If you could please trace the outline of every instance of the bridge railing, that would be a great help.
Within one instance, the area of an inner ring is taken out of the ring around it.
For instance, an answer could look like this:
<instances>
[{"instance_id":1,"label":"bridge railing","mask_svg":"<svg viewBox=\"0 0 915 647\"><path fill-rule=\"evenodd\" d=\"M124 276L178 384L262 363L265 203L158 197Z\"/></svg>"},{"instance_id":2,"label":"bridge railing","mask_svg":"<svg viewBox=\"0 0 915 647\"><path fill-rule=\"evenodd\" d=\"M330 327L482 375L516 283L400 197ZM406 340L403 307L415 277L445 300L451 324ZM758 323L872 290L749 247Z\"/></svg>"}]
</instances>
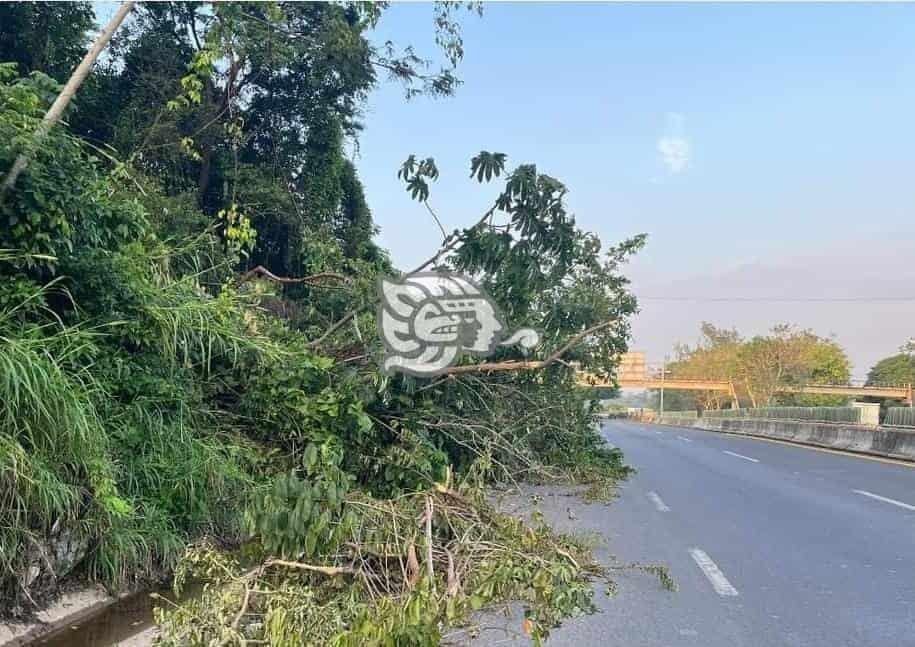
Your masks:
<instances>
[{"instance_id":1,"label":"bridge railing","mask_svg":"<svg viewBox=\"0 0 915 647\"><path fill-rule=\"evenodd\" d=\"M599 376L580 371L576 377L582 386L617 386L625 388L658 389L705 391L714 391L728 393L733 399L737 399L737 389L732 381L724 380L683 379L670 375L663 378L646 376L642 377L622 376L615 382ZM913 393L912 384L898 385L864 385L814 384L801 385L782 385L775 388L775 392L782 393L846 396L850 398L866 397L875 398L898 399L912 404Z\"/></svg>"}]
</instances>

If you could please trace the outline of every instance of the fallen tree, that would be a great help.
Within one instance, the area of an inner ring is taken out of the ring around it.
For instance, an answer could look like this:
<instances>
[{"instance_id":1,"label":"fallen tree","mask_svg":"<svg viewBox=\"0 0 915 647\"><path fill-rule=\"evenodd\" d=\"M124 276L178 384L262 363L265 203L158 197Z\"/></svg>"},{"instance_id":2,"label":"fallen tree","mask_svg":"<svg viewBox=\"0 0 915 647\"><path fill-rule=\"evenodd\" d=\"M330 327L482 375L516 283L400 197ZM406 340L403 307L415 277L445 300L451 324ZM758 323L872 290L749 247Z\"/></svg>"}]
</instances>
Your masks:
<instances>
[{"instance_id":1,"label":"fallen tree","mask_svg":"<svg viewBox=\"0 0 915 647\"><path fill-rule=\"evenodd\" d=\"M123 70L115 65L83 105L117 100L142 126L117 132L128 161L110 158L59 123L51 126L2 205L0 272L0 583L6 612L24 614L67 577L82 577L118 589L177 573L210 578L204 603L190 602L163 615L164 641L211 639L232 645L275 637L275 642L361 644L368 635L400 636L422 644L481 604L518 595L530 605L530 633L540 637L563 616L589 609L589 559L573 542L495 514L482 501L487 487L524 481L585 484L603 493L628 473L619 450L608 448L595 429L594 404L576 387L570 362L611 374L629 336L627 319L637 307L619 267L643 242L642 236L604 250L596 236L580 230L564 206L565 186L528 163L508 171L505 155L483 151L469 163L477 181L505 180L493 205L469 226L446 235L439 249L415 270L444 269L472 275L497 302L509 323L542 331L541 361L504 346L490 361L458 366L432 381L382 374L374 309L376 280L398 273L372 239L374 228L354 169L340 152L354 100L370 85L362 70L333 105L302 105L315 95L303 60L366 62L368 18L336 5L224 5L204 12L196 5L141 6ZM0 167L12 166L44 115L53 81L38 74L25 78L0 65ZM433 159L411 160L400 171L408 190L430 210L429 184L437 175ZM245 84L276 91L298 111L239 99ZM150 116L151 90L181 94ZM265 312L266 293L290 306L282 320ZM286 139L282 150L263 145L275 122ZM74 131L102 127L84 114L74 117ZM49 559L63 544L74 547L70 561ZM155 53L155 71L142 68L146 47ZM303 114L313 122L284 123L286 114ZM104 95L110 85L125 95Z\"/></svg>"}]
</instances>

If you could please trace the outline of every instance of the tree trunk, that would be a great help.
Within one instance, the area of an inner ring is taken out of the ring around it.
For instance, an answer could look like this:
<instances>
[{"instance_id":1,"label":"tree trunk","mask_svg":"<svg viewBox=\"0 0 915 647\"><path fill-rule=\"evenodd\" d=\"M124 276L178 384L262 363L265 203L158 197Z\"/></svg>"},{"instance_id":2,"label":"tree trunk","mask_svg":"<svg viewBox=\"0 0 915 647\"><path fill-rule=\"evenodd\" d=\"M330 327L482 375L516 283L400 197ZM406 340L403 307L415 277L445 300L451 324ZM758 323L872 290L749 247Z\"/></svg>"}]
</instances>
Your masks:
<instances>
[{"instance_id":1,"label":"tree trunk","mask_svg":"<svg viewBox=\"0 0 915 647\"><path fill-rule=\"evenodd\" d=\"M211 147L207 144L201 153L201 164L198 177L198 201L201 208L205 211L208 204L207 195L209 191L211 175L211 169L212 151Z\"/></svg>"},{"instance_id":2,"label":"tree trunk","mask_svg":"<svg viewBox=\"0 0 915 647\"><path fill-rule=\"evenodd\" d=\"M757 402L751 387L750 386L750 381L745 379L745 383L748 395L749 396L752 408L757 408Z\"/></svg>"}]
</instances>

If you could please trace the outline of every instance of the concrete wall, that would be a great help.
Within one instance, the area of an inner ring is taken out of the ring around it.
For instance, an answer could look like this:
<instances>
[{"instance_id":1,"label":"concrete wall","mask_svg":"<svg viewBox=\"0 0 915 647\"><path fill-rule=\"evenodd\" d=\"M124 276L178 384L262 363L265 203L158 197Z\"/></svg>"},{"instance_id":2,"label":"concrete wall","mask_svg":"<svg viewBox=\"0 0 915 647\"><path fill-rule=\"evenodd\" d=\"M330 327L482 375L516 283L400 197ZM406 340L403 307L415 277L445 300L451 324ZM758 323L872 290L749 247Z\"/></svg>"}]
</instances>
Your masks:
<instances>
[{"instance_id":1,"label":"concrete wall","mask_svg":"<svg viewBox=\"0 0 915 647\"><path fill-rule=\"evenodd\" d=\"M852 402L852 407L860 410L860 423L865 425L874 426L878 426L880 421L880 403Z\"/></svg>"},{"instance_id":2,"label":"concrete wall","mask_svg":"<svg viewBox=\"0 0 915 647\"><path fill-rule=\"evenodd\" d=\"M823 423L749 419L723 419L701 418L695 424L687 425L702 429L774 439L835 449L904 460L915 461L915 431L885 428L870 428L858 426Z\"/></svg>"}]
</instances>

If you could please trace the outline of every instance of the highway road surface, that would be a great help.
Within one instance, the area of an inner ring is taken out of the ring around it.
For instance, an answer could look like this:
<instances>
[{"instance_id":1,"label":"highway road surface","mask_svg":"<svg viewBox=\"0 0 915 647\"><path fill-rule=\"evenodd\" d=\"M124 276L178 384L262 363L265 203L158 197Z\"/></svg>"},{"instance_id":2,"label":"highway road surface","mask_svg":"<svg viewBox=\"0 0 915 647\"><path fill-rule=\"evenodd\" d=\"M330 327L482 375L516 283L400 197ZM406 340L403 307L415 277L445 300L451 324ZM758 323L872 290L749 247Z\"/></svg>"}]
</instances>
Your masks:
<instances>
[{"instance_id":1,"label":"highway road surface","mask_svg":"<svg viewBox=\"0 0 915 647\"><path fill-rule=\"evenodd\" d=\"M600 533L605 541L596 554L608 562L666 563L680 591L666 592L649 576L624 570L617 575L618 591L612 599L600 591L594 596L601 613L568 621L553 633L547 646L665 646L915 647L915 468L901 464L698 430L610 421L603 426L607 440L620 448L639 473L622 485L619 500L608 506L573 504L573 520L566 510L573 498L548 495L542 505L545 516L562 530ZM478 644L521 644L520 636L493 631Z\"/></svg>"}]
</instances>

